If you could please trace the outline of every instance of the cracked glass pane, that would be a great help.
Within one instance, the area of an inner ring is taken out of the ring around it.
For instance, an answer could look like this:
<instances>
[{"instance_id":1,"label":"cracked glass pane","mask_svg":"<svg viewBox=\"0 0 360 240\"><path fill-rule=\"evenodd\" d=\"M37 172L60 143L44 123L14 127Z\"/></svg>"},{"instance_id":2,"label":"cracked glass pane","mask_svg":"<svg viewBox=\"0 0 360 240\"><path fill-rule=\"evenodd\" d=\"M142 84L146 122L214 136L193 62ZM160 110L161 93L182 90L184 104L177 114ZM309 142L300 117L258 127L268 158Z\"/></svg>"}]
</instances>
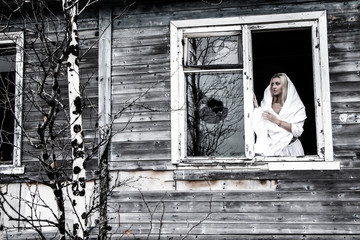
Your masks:
<instances>
[{"instance_id":1,"label":"cracked glass pane","mask_svg":"<svg viewBox=\"0 0 360 240\"><path fill-rule=\"evenodd\" d=\"M235 156L237 157L245 155L244 130L244 111L243 100L242 71L238 72L222 72L200 73L189 73L185 75L187 84L187 156L205 156L224 157Z\"/></svg>"}]
</instances>

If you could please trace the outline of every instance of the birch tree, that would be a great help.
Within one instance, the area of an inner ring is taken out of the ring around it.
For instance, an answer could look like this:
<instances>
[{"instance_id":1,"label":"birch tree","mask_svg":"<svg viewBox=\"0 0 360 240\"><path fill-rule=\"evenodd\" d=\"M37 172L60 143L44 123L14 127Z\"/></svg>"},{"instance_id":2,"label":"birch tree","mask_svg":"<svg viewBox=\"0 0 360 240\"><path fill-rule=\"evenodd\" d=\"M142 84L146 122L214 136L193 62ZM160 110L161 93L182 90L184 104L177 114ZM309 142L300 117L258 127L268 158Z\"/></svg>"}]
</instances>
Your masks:
<instances>
[{"instance_id":1,"label":"birch tree","mask_svg":"<svg viewBox=\"0 0 360 240\"><path fill-rule=\"evenodd\" d=\"M67 68L68 84L70 125L71 141L73 164L72 168L73 172L72 183L72 192L73 198L72 202L74 223L73 224L73 234L76 239L84 239L84 232L86 228L85 218L86 214L86 200L85 196L86 190L86 176L84 146L83 132L82 115L82 108L80 90L79 56L78 27L77 21L78 17L78 2L70 0L63 0L63 8L68 24L68 41L69 43L67 57Z\"/></svg>"}]
</instances>

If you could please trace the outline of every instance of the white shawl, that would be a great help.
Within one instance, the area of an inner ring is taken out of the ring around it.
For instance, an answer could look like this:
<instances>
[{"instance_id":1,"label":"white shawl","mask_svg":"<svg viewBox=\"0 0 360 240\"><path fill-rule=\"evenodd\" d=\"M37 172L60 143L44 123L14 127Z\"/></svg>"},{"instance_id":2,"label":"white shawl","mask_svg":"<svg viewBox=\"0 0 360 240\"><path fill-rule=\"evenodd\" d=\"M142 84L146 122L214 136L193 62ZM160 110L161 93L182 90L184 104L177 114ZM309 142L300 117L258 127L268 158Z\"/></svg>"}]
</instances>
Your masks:
<instances>
[{"instance_id":1,"label":"white shawl","mask_svg":"<svg viewBox=\"0 0 360 240\"><path fill-rule=\"evenodd\" d=\"M278 115L272 108L272 99L270 85L264 90L264 97L259 108L255 108L253 118L253 127L258 139L255 144L255 153L257 153L266 156L280 156L282 151L291 141L293 137L292 133L280 127L276 124L264 119L262 116L263 111L269 111L280 120L293 124L301 122L306 119L306 115L305 108L300 98L292 81L288 77L288 88L286 101Z\"/></svg>"}]
</instances>

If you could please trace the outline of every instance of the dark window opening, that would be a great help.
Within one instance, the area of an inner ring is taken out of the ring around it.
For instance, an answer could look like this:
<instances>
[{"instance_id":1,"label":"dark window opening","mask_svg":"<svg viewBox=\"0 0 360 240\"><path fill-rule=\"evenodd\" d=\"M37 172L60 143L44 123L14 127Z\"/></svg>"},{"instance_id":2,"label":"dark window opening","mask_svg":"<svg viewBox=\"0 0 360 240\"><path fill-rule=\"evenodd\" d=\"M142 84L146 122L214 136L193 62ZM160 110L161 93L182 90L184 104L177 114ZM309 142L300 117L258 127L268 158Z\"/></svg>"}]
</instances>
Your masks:
<instances>
[{"instance_id":1,"label":"dark window opening","mask_svg":"<svg viewBox=\"0 0 360 240\"><path fill-rule=\"evenodd\" d=\"M269 83L272 76L276 73L283 72L287 74L294 84L305 106L306 110L307 118L304 125L304 131L300 139L306 155L317 155L316 131L315 120L314 97L313 77L312 56L311 29L302 29L300 30L287 30L263 32L252 32L254 85L254 91L259 102L262 100L264 90Z\"/></svg>"},{"instance_id":2,"label":"dark window opening","mask_svg":"<svg viewBox=\"0 0 360 240\"><path fill-rule=\"evenodd\" d=\"M15 90L14 79L15 75L14 72L2 72L0 82L0 120L1 133L0 148L0 159L2 164L12 164L13 159L14 129L14 94Z\"/></svg>"},{"instance_id":3,"label":"dark window opening","mask_svg":"<svg viewBox=\"0 0 360 240\"><path fill-rule=\"evenodd\" d=\"M0 47L0 130L1 134L0 145L0 164L13 164L14 137L14 133L15 91L15 62L16 49L14 44L1 44Z\"/></svg>"}]
</instances>

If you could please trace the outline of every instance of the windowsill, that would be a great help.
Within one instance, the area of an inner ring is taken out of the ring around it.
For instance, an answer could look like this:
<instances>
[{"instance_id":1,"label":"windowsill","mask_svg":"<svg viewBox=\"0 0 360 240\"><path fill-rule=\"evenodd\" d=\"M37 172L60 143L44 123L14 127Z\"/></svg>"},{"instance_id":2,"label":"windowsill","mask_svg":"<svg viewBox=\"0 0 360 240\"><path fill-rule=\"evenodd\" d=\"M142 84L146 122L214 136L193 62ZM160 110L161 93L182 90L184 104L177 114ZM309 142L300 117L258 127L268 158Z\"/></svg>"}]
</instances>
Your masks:
<instances>
[{"instance_id":1,"label":"windowsill","mask_svg":"<svg viewBox=\"0 0 360 240\"><path fill-rule=\"evenodd\" d=\"M340 162L336 161L325 161L324 159L317 156L305 156L303 157L256 157L252 159L236 158L232 159L226 158L188 158L181 161L176 165L178 169L192 169L196 168L207 169L236 169L240 171L243 170L266 170L270 171L309 170L340 170Z\"/></svg>"},{"instance_id":2,"label":"windowsill","mask_svg":"<svg viewBox=\"0 0 360 240\"><path fill-rule=\"evenodd\" d=\"M262 180L287 178L290 176L294 178L298 178L304 176L326 178L343 174L339 161L304 161L292 162L288 161L268 162L257 162L251 161L246 162L244 161L230 164L228 163L213 162L212 164L206 163L184 163L176 164L176 168L174 171L174 179L177 181L195 181L206 180L210 181L215 180L242 180L251 179Z\"/></svg>"},{"instance_id":3,"label":"windowsill","mask_svg":"<svg viewBox=\"0 0 360 240\"><path fill-rule=\"evenodd\" d=\"M26 169L22 166L20 167L16 167L12 165L0 165L0 174L14 175L17 174L24 174L25 170Z\"/></svg>"}]
</instances>

